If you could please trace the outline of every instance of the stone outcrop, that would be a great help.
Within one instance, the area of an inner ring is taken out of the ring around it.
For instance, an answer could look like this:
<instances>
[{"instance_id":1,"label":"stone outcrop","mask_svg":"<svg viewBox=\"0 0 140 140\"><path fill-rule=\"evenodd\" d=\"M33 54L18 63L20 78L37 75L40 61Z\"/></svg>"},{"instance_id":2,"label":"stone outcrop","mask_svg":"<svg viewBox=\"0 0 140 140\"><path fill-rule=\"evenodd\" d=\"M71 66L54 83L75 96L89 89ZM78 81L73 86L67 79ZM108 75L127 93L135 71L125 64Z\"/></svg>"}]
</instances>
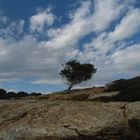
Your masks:
<instances>
[{"instance_id":1,"label":"stone outcrop","mask_svg":"<svg viewBox=\"0 0 140 140\"><path fill-rule=\"evenodd\" d=\"M47 95L31 96L24 97L16 99L12 98L8 100L0 100L0 140L127 140L140 140L140 81L139 83L140 77L137 77L130 80L118 80L109 85L104 87L73 90L69 93L63 92L59 92Z\"/></svg>"},{"instance_id":2,"label":"stone outcrop","mask_svg":"<svg viewBox=\"0 0 140 140\"><path fill-rule=\"evenodd\" d=\"M53 140L58 139L56 140L63 139L83 139L91 140L89 139L102 140L117 140L121 139L125 137L129 130L128 125L128 120L135 118L140 119L140 102L128 103L118 102L114 103L112 102L106 103L100 102L84 101L80 101L60 100L50 101L45 99L40 100L36 99L20 100L0 100L0 139L5 140Z\"/></svg>"}]
</instances>

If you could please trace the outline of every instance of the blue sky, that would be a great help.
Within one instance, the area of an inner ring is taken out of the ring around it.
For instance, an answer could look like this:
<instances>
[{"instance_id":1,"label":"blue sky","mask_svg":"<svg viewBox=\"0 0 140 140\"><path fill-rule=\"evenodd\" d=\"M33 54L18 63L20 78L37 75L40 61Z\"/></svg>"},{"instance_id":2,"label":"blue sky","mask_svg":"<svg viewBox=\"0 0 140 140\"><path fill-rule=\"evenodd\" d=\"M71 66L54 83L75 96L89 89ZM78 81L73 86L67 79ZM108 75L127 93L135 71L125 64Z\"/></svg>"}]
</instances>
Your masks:
<instances>
[{"instance_id":1,"label":"blue sky","mask_svg":"<svg viewBox=\"0 0 140 140\"><path fill-rule=\"evenodd\" d=\"M91 87L95 85L103 85L108 82L121 78L129 78L140 75L140 0L70 0L0 0L0 87L8 90L34 92L32 91L46 93L54 91L64 90L67 86L62 81L59 72L62 68L62 64L71 59L75 59L83 63L92 63L98 68L97 72L90 81L77 85L76 88Z\"/></svg>"}]
</instances>

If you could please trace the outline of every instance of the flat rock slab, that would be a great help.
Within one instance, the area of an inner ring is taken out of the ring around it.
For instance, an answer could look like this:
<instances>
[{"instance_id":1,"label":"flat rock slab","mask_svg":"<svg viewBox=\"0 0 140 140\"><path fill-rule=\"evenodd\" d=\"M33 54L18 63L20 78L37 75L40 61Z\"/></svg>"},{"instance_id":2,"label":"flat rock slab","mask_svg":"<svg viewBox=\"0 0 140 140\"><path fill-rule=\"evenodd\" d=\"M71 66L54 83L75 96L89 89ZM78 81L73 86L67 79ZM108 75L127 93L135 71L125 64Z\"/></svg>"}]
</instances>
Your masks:
<instances>
[{"instance_id":1,"label":"flat rock slab","mask_svg":"<svg viewBox=\"0 0 140 140\"><path fill-rule=\"evenodd\" d=\"M117 91L115 92L106 92L95 94L90 94L88 98L88 100L92 100L100 97L110 97L118 94L120 92Z\"/></svg>"},{"instance_id":2,"label":"flat rock slab","mask_svg":"<svg viewBox=\"0 0 140 140\"><path fill-rule=\"evenodd\" d=\"M40 139L38 140L61 139L65 139L74 137L87 136L93 137L105 128L117 128L118 126L125 127L127 121L131 118L140 118L140 102L130 103L117 102L113 103L114 102L105 103L101 102L83 101L71 101L59 100L55 101L41 100L0 100L0 139L5 140L35 140Z\"/></svg>"}]
</instances>

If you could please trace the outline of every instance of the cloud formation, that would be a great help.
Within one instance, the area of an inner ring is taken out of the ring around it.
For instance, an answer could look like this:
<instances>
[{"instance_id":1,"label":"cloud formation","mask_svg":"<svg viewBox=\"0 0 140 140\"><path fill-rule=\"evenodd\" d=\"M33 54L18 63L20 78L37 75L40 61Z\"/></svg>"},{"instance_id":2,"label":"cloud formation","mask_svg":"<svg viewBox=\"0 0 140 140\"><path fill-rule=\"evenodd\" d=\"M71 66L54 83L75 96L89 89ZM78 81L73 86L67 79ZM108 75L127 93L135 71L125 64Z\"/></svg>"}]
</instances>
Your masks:
<instances>
[{"instance_id":1,"label":"cloud formation","mask_svg":"<svg viewBox=\"0 0 140 140\"><path fill-rule=\"evenodd\" d=\"M38 32L42 32L43 31L45 27L49 27L50 26L54 23L55 19L54 13L53 15L51 12L51 8L50 7L45 10L39 9L38 10L37 14L34 15L30 17L30 27L31 31L36 32L34 31Z\"/></svg>"},{"instance_id":2,"label":"cloud formation","mask_svg":"<svg viewBox=\"0 0 140 140\"><path fill-rule=\"evenodd\" d=\"M65 63L68 59L77 59L81 62L88 62L94 64L99 69L91 81L81 85L83 86L93 86L93 84L103 84L112 80L123 77L139 75L140 66L139 62L140 56L140 42L136 42L133 38L135 34L140 34L140 8L134 6L136 1L130 0L123 0L125 1L117 0L88 0L86 1L82 1L80 6L69 12L69 22L60 27L52 26L57 18L50 8L38 10L37 14L30 17L28 22L20 18L18 21L13 21L1 14L1 19L0 23L7 26L2 26L0 29L0 67L1 65L0 74L0 81L9 80L16 80L28 77L35 79L30 83L37 84L45 83L48 84L62 84L61 79L58 74L61 68L61 64ZM29 22L28 31L24 33L24 24ZM85 41L81 44L80 41L85 39L89 35L91 40ZM39 34L45 31L44 39L35 33ZM129 38L131 40L125 40Z\"/></svg>"},{"instance_id":3,"label":"cloud formation","mask_svg":"<svg viewBox=\"0 0 140 140\"><path fill-rule=\"evenodd\" d=\"M109 37L110 35L111 40L115 41L114 42L123 40L132 36L138 32L139 32L140 26L140 9L139 9L135 8L137 9L132 9L128 11L127 15L123 18L119 25L116 26L114 31L111 33L110 33Z\"/></svg>"}]
</instances>

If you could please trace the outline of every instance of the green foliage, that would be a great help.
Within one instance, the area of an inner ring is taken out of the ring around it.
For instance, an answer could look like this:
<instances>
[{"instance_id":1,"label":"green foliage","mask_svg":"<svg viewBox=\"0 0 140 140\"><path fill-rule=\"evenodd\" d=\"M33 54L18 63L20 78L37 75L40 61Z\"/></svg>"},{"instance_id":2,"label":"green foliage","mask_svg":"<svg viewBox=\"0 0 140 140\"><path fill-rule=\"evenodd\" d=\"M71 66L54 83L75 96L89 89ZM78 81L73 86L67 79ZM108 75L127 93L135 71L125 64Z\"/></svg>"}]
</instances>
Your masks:
<instances>
[{"instance_id":1,"label":"green foliage","mask_svg":"<svg viewBox=\"0 0 140 140\"><path fill-rule=\"evenodd\" d=\"M33 92L28 95L32 96L38 96L43 94L40 93Z\"/></svg>"},{"instance_id":2,"label":"green foliage","mask_svg":"<svg viewBox=\"0 0 140 140\"><path fill-rule=\"evenodd\" d=\"M7 93L7 98L16 97L16 93L12 91Z\"/></svg>"},{"instance_id":3,"label":"green foliage","mask_svg":"<svg viewBox=\"0 0 140 140\"><path fill-rule=\"evenodd\" d=\"M29 94L26 92L21 91L17 93L12 91L8 92L6 90L2 89L0 89L0 99L6 99L15 98L19 98L29 96L34 96L43 95L40 93L34 93L36 92Z\"/></svg>"},{"instance_id":4,"label":"green foliage","mask_svg":"<svg viewBox=\"0 0 140 140\"><path fill-rule=\"evenodd\" d=\"M16 95L16 97L23 97L28 96L28 93L20 91L20 93L19 91Z\"/></svg>"},{"instance_id":5,"label":"green foliage","mask_svg":"<svg viewBox=\"0 0 140 140\"><path fill-rule=\"evenodd\" d=\"M64 66L63 64L64 68L64 69L60 71L62 72L58 73L61 75L64 82L69 85L68 91L69 90L75 85L80 83L84 81L86 81L90 79L95 72L96 74L96 68L94 68L94 65L90 64L81 64L75 60L72 60L68 61Z\"/></svg>"},{"instance_id":6,"label":"green foliage","mask_svg":"<svg viewBox=\"0 0 140 140\"><path fill-rule=\"evenodd\" d=\"M0 99L2 99L6 98L6 94L7 94L6 90L2 89L0 89Z\"/></svg>"}]
</instances>

